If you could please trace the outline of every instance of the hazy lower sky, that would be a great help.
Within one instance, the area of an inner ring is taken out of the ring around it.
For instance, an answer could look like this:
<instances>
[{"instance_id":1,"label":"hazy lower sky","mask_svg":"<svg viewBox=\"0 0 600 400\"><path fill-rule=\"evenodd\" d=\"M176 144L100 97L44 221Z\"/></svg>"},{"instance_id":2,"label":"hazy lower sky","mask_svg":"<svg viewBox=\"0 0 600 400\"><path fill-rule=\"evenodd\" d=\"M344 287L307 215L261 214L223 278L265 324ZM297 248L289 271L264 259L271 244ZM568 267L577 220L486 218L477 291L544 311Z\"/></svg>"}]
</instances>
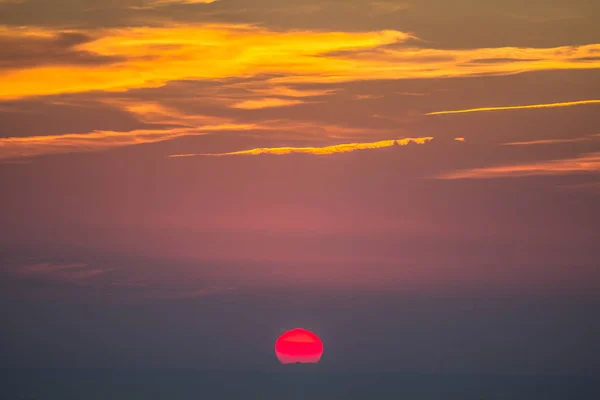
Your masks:
<instances>
[{"instance_id":1,"label":"hazy lower sky","mask_svg":"<svg viewBox=\"0 0 600 400\"><path fill-rule=\"evenodd\" d=\"M0 0L0 316L8 328L0 330L0 366L181 366L205 368L264 368L276 362L273 343L283 330L301 326L320 335L326 348L321 362L333 368L390 368L413 372L600 373L600 355L592 350L600 332L596 310L600 301L600 2L586 0L520 1L216 0Z\"/></svg>"}]
</instances>

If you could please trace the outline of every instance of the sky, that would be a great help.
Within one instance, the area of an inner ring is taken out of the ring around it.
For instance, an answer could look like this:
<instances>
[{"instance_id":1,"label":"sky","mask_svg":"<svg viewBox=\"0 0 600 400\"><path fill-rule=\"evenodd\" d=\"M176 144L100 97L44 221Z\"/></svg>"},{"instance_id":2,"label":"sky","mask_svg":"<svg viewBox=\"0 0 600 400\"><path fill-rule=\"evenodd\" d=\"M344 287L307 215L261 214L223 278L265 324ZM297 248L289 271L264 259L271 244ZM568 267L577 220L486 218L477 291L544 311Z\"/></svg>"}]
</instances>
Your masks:
<instances>
[{"instance_id":1,"label":"sky","mask_svg":"<svg viewBox=\"0 0 600 400\"><path fill-rule=\"evenodd\" d=\"M7 328L0 333L0 367L185 367L207 369L270 368L278 364L273 349L276 338L287 329L302 327L317 333L325 343L321 365L334 370L395 370L431 373L600 374L600 355L594 348L600 329L595 311L600 304L600 73L600 3L586 0L516 1L229 0L0 0L0 319Z\"/></svg>"}]
</instances>

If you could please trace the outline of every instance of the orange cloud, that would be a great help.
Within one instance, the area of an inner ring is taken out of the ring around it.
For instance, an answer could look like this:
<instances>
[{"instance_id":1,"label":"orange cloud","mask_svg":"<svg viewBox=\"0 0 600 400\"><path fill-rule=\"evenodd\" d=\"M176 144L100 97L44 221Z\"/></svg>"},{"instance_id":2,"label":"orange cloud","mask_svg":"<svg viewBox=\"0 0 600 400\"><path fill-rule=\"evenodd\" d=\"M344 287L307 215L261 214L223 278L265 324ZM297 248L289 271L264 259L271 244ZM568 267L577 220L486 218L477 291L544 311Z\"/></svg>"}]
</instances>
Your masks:
<instances>
[{"instance_id":1,"label":"orange cloud","mask_svg":"<svg viewBox=\"0 0 600 400\"><path fill-rule=\"evenodd\" d=\"M308 121L274 120L264 120L259 123L238 123L228 118L191 114L187 114L153 101L141 101L119 97L100 100L102 102L134 114L140 121L151 124L170 125L178 125L178 128L142 129L124 132L100 130L86 133L78 133L55 135L0 138L0 163L23 163L28 161L22 159L43 155L107 150L112 148L165 141L185 136L195 136L213 134L226 131L244 132L246 136L264 137L265 132L271 132L271 138L275 137L281 140L322 140L326 138L360 138L375 135L380 136L398 134L398 130L355 128L329 124L316 123Z\"/></svg>"},{"instance_id":2,"label":"orange cloud","mask_svg":"<svg viewBox=\"0 0 600 400\"><path fill-rule=\"evenodd\" d=\"M259 84L265 86L262 82L258 84L256 83L240 85L230 85L230 87L241 87L258 94L272 96L295 97L312 97L329 95L337 92L338 90L334 89L306 90L305 89L301 90L288 87L283 85L266 87L257 87Z\"/></svg>"},{"instance_id":3,"label":"orange cloud","mask_svg":"<svg viewBox=\"0 0 600 400\"><path fill-rule=\"evenodd\" d=\"M424 115L440 115L449 114L470 113L475 112L500 111L530 109L556 108L561 107L568 107L581 105L596 104L600 104L600 100L582 100L580 101L540 104L528 105L507 106L491 107L487 107L461 110L443 111L432 112Z\"/></svg>"},{"instance_id":4,"label":"orange cloud","mask_svg":"<svg viewBox=\"0 0 600 400\"><path fill-rule=\"evenodd\" d=\"M424 144L432 140L434 137L424 137L420 138L408 138L397 140L387 140L375 142L361 143L351 143L320 147L290 147L268 148L259 148L248 150L227 153L207 154L177 154L168 156L172 158L199 156L223 156L246 155L259 155L263 154L284 155L298 153L318 155L329 155L339 153L345 153L359 150L376 149L397 146L405 146L409 144Z\"/></svg>"},{"instance_id":5,"label":"orange cloud","mask_svg":"<svg viewBox=\"0 0 600 400\"><path fill-rule=\"evenodd\" d=\"M487 167L455 171L443 174L437 177L440 179L474 179L497 178L518 177L542 175L561 175L577 173L596 173L600 172L600 153L589 153L575 158L563 159L521 164Z\"/></svg>"},{"instance_id":6,"label":"orange cloud","mask_svg":"<svg viewBox=\"0 0 600 400\"><path fill-rule=\"evenodd\" d=\"M209 4L215 2L219 0L155 0L150 2L153 5L160 5L179 4Z\"/></svg>"},{"instance_id":7,"label":"orange cloud","mask_svg":"<svg viewBox=\"0 0 600 400\"><path fill-rule=\"evenodd\" d=\"M112 148L147 143L153 143L173 139L178 137L199 135L221 131L238 131L254 129L254 125L238 124L224 124L222 125L206 125L201 128L179 128L163 130L137 130L128 132L96 131L89 133L23 137L0 138L0 159L10 159L32 157L41 155L105 150Z\"/></svg>"},{"instance_id":8,"label":"orange cloud","mask_svg":"<svg viewBox=\"0 0 600 400\"><path fill-rule=\"evenodd\" d=\"M295 100L275 98L264 98L262 99L257 99L247 100L237 103L232 106L233 108L253 110L256 109L268 108L281 107L291 106L299 104L307 103L301 100Z\"/></svg>"},{"instance_id":9,"label":"orange cloud","mask_svg":"<svg viewBox=\"0 0 600 400\"><path fill-rule=\"evenodd\" d=\"M73 50L105 61L91 69L89 65L61 64L41 64L27 68L6 69L0 79L0 99L93 91L121 91L133 88L159 87L170 81L189 79L210 80L235 77L278 76L268 80L271 85L287 85L294 83L342 82L365 80L455 77L489 74L514 74L523 72L558 69L581 69L600 68L600 60L580 61L594 55L600 48L599 44L545 48L493 48L458 50L454 49L390 48L385 45L403 42L412 37L406 33L390 30L370 32L273 31L259 26L214 24L194 25L174 24L169 26L120 28L89 31L62 31L40 28L0 28L0 38L31 36L54 38L66 33L85 34L90 40L73 46ZM498 61L482 63L473 62L482 58Z\"/></svg>"},{"instance_id":10,"label":"orange cloud","mask_svg":"<svg viewBox=\"0 0 600 400\"><path fill-rule=\"evenodd\" d=\"M143 10L163 7L175 4L186 4L190 5L195 4L210 4L216 2L220 0L142 0L144 4L131 6L128 8L138 10Z\"/></svg>"},{"instance_id":11,"label":"orange cloud","mask_svg":"<svg viewBox=\"0 0 600 400\"><path fill-rule=\"evenodd\" d=\"M505 146L518 146L531 145L550 144L569 143L587 141L591 140L591 137L579 137L581 138L558 139L548 139L531 141L517 142L504 143Z\"/></svg>"}]
</instances>

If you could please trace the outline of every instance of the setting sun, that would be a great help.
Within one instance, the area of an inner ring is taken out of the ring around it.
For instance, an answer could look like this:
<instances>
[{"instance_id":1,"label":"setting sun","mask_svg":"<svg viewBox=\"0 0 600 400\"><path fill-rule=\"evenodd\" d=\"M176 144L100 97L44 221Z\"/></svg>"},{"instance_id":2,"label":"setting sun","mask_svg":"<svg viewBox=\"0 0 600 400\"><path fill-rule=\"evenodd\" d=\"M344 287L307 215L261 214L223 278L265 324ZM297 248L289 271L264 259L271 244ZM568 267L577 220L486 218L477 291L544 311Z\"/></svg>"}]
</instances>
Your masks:
<instances>
[{"instance_id":1,"label":"setting sun","mask_svg":"<svg viewBox=\"0 0 600 400\"><path fill-rule=\"evenodd\" d=\"M282 364L299 363L318 363L323 353L323 345L321 339L315 334L305 329L297 328L283 333L277 340L275 344L275 350L277 357Z\"/></svg>"}]
</instances>

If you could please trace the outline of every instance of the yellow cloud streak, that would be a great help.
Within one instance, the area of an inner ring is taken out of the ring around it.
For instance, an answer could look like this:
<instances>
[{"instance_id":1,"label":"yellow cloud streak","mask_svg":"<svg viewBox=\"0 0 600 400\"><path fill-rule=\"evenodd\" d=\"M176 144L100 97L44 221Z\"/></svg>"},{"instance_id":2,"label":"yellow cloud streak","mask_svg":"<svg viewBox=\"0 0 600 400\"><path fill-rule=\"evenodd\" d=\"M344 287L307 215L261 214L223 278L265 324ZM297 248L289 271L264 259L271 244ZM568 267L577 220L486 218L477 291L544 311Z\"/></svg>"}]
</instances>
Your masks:
<instances>
[{"instance_id":1,"label":"yellow cloud streak","mask_svg":"<svg viewBox=\"0 0 600 400\"><path fill-rule=\"evenodd\" d=\"M184 128L164 130L138 130L127 132L103 131L96 131L89 133L83 133L56 135L21 137L0 138L0 160L31 157L42 155L78 152L97 151L118 147L148 143L153 143L173 139L178 137L200 135L220 131L238 131L255 129L255 125L241 124L224 124L220 125L207 125L200 128Z\"/></svg>"},{"instance_id":2,"label":"yellow cloud streak","mask_svg":"<svg viewBox=\"0 0 600 400\"><path fill-rule=\"evenodd\" d=\"M219 0L150 0L144 2L147 3L143 5L131 6L129 8L138 10L142 10L163 7L171 5L184 4L190 5L197 4L209 4L214 3Z\"/></svg>"},{"instance_id":3,"label":"yellow cloud streak","mask_svg":"<svg viewBox=\"0 0 600 400\"><path fill-rule=\"evenodd\" d=\"M440 115L451 114L470 113L475 112L498 111L514 110L531 109L540 109L549 108L568 107L581 105L594 104L600 104L600 100L583 100L579 101L541 104L509 106L489 107L469 109L448 111L444 111L432 112L424 115Z\"/></svg>"},{"instance_id":4,"label":"yellow cloud streak","mask_svg":"<svg viewBox=\"0 0 600 400\"><path fill-rule=\"evenodd\" d=\"M301 100L295 100L275 98L266 98L262 99L257 99L247 100L234 104L231 108L246 109L251 110L258 109L280 107L284 107L307 103Z\"/></svg>"},{"instance_id":5,"label":"yellow cloud streak","mask_svg":"<svg viewBox=\"0 0 600 400\"><path fill-rule=\"evenodd\" d=\"M259 148L248 150L227 153L207 154L177 154L169 156L171 158L202 156L217 156L256 155L266 154L277 155L285 155L297 153L319 155L330 155L338 153L346 153L361 150L385 148L396 146L405 146L411 143L418 144L425 144L433 139L433 137L424 137L420 138L408 138L397 140L387 140L375 142L357 143L352 143L335 145L322 147L290 147L268 148Z\"/></svg>"},{"instance_id":6,"label":"yellow cloud streak","mask_svg":"<svg viewBox=\"0 0 600 400\"><path fill-rule=\"evenodd\" d=\"M186 136L194 136L212 134L223 131L243 131L246 136L263 137L266 130L274 133L279 139L300 140L328 137L354 137L368 135L389 135L390 131L360 128L355 128L333 125L283 120L264 120L259 123L237 123L229 118L191 114L186 114L158 103L118 97L109 99L102 99L103 103L125 110L133 114L142 122L169 125L179 125L180 127L168 129L154 129L136 130L127 132L101 131L56 135L0 138L0 163L9 163L22 162L17 159L43 155L106 150L112 148L164 141Z\"/></svg>"},{"instance_id":7,"label":"yellow cloud streak","mask_svg":"<svg viewBox=\"0 0 600 400\"><path fill-rule=\"evenodd\" d=\"M577 173L596 173L600 172L600 153L589 153L575 158L554 160L531 163L499 166L479 168L449 172L438 176L438 179L454 180L459 179L474 179L497 178L518 177L544 175L561 175Z\"/></svg>"},{"instance_id":8,"label":"yellow cloud streak","mask_svg":"<svg viewBox=\"0 0 600 400\"><path fill-rule=\"evenodd\" d=\"M509 146L522 146L531 145L548 144L571 143L578 142L587 141L591 140L591 137L579 137L581 138L559 139L547 139L530 141L520 142L515 142L505 143L502 145Z\"/></svg>"},{"instance_id":9,"label":"yellow cloud streak","mask_svg":"<svg viewBox=\"0 0 600 400\"><path fill-rule=\"evenodd\" d=\"M151 4L156 5L160 5L179 4L210 4L215 2L218 0L157 0L155 1L151 1Z\"/></svg>"},{"instance_id":10,"label":"yellow cloud streak","mask_svg":"<svg viewBox=\"0 0 600 400\"><path fill-rule=\"evenodd\" d=\"M190 79L218 79L264 75L279 75L271 83L301 83L340 82L361 80L455 77L488 74L506 74L553 69L571 69L600 68L600 60L580 61L600 50L599 44L550 48L496 48L463 50L409 49L393 50L381 46L405 41L412 36L399 31L355 32L294 31L278 32L255 26L207 24L203 25L174 25L166 27L138 27L100 30L84 32L97 39L76 46L75 50L113 58L115 62L96 65L93 69L88 65L43 65L33 68L5 70L0 80L0 99L100 90L110 91L163 86L167 81ZM0 36L10 37L33 36L56 37L60 31L29 28L14 29L0 28ZM499 61L484 63L473 62L482 57Z\"/></svg>"}]
</instances>

